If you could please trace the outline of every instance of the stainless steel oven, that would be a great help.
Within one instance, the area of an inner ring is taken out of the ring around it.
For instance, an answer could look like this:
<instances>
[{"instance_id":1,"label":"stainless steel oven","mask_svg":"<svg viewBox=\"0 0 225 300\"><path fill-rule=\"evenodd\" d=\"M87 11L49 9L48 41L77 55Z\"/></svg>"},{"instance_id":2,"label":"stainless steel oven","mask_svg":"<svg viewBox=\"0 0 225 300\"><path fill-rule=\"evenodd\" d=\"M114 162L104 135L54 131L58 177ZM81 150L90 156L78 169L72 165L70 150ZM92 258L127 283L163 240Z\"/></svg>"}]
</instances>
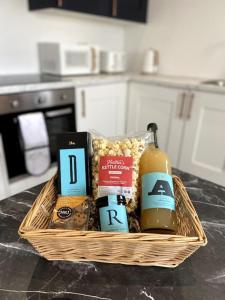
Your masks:
<instances>
[{"instance_id":1,"label":"stainless steel oven","mask_svg":"<svg viewBox=\"0 0 225 300\"><path fill-rule=\"evenodd\" d=\"M42 112L45 118L49 139L49 143L52 163L56 162L56 134L71 131L76 131L75 106L75 94L73 88L68 88L66 89L47 90L43 91L22 93L5 95L0 95L0 129L1 141L0 145L2 148L0 151L3 155L5 160L6 172L5 176L10 184L10 180L14 180L20 176L26 174L26 172L23 149L21 147L19 132L18 115L30 112ZM2 169L0 172L4 172Z\"/></svg>"}]
</instances>

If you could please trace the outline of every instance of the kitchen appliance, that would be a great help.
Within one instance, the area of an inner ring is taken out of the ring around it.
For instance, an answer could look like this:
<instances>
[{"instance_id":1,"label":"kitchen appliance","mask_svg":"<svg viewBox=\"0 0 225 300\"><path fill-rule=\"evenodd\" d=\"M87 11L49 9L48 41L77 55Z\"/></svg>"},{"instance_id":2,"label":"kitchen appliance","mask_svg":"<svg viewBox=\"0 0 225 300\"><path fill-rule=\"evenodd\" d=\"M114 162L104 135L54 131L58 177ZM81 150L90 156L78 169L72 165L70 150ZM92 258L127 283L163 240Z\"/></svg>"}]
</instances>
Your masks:
<instances>
[{"instance_id":1,"label":"kitchen appliance","mask_svg":"<svg viewBox=\"0 0 225 300\"><path fill-rule=\"evenodd\" d=\"M159 52L156 50L152 48L151 48L147 50L144 57L142 68L142 72L148 74L154 74L158 72L159 64Z\"/></svg>"},{"instance_id":2,"label":"kitchen appliance","mask_svg":"<svg viewBox=\"0 0 225 300\"><path fill-rule=\"evenodd\" d=\"M39 84L46 83L59 82L63 82L64 80L62 77L58 76L54 76L46 74L18 74L16 75L0 75L0 85L1 87L14 86L32 84Z\"/></svg>"},{"instance_id":3,"label":"kitchen appliance","mask_svg":"<svg viewBox=\"0 0 225 300\"><path fill-rule=\"evenodd\" d=\"M116 73L125 72L127 67L126 57L126 53L121 51L101 51L100 56L100 68L101 72L110 73Z\"/></svg>"},{"instance_id":4,"label":"kitchen appliance","mask_svg":"<svg viewBox=\"0 0 225 300\"><path fill-rule=\"evenodd\" d=\"M0 174L0 180L4 181L4 185L9 194L13 194L13 192L18 192L37 184L45 180L28 175L25 164L23 148L21 144L18 118L21 114L35 112L42 112L44 115L48 134L51 160L51 166L56 162L57 156L56 134L71 131L76 131L75 109L74 100L74 88L67 88L65 89L47 90L14 94L0 95ZM24 182L24 177L29 183L27 186ZM14 188L10 188L12 184ZM0 192L0 199L1 197L1 190Z\"/></svg>"},{"instance_id":5,"label":"kitchen appliance","mask_svg":"<svg viewBox=\"0 0 225 300\"><path fill-rule=\"evenodd\" d=\"M99 64L100 52L97 46L77 44L73 44L49 43L39 43L38 45L39 51L40 69L42 73L58 75L64 76L71 75L96 74L99 73Z\"/></svg>"}]
</instances>

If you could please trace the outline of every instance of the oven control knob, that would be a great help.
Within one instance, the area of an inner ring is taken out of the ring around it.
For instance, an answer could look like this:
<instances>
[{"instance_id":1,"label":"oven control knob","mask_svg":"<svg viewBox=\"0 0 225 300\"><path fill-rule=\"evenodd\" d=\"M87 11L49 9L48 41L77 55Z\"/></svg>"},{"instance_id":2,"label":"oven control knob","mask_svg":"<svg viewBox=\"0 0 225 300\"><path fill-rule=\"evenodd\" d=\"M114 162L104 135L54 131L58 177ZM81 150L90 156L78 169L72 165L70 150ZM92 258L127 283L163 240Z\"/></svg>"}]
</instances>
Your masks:
<instances>
[{"instance_id":1,"label":"oven control knob","mask_svg":"<svg viewBox=\"0 0 225 300\"><path fill-rule=\"evenodd\" d=\"M38 104L44 104L46 101L47 100L43 97L38 98L38 102L37 100Z\"/></svg>"},{"instance_id":2,"label":"oven control knob","mask_svg":"<svg viewBox=\"0 0 225 300\"><path fill-rule=\"evenodd\" d=\"M62 93L60 97L61 99L63 101L67 100L67 94L63 93L63 95Z\"/></svg>"},{"instance_id":3,"label":"oven control knob","mask_svg":"<svg viewBox=\"0 0 225 300\"><path fill-rule=\"evenodd\" d=\"M19 101L16 99L15 99L11 101L11 107L13 108L17 108L19 105Z\"/></svg>"}]
</instances>

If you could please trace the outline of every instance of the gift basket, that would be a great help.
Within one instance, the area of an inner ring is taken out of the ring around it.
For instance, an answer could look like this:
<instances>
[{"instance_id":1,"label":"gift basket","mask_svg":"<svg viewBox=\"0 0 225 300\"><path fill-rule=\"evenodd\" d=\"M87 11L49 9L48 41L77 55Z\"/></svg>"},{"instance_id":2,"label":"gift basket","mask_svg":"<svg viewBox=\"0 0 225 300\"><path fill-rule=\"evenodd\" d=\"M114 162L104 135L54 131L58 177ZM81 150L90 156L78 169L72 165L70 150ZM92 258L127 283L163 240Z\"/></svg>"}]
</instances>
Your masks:
<instances>
[{"instance_id":1,"label":"gift basket","mask_svg":"<svg viewBox=\"0 0 225 300\"><path fill-rule=\"evenodd\" d=\"M147 266L176 267L200 247L207 244L207 239L197 214L182 182L178 177L162 173L161 163L160 168L150 174L149 169L147 173L143 175L146 170L146 137L134 136L123 139L109 139L84 133L76 139L78 132L74 136L60 137L59 156L59 172L50 180L45 185L21 224L19 230L19 235L30 242L40 255L50 260L89 261ZM157 161L165 159L158 150L154 126L150 138L154 139ZM157 177L156 183L145 196L145 191L148 181ZM85 172L79 172L82 168L81 160L84 164ZM68 167L66 167L65 156L68 161ZM150 168L155 164L151 161ZM171 216L175 218L175 224ZM82 182L86 182L83 187Z\"/></svg>"}]
</instances>

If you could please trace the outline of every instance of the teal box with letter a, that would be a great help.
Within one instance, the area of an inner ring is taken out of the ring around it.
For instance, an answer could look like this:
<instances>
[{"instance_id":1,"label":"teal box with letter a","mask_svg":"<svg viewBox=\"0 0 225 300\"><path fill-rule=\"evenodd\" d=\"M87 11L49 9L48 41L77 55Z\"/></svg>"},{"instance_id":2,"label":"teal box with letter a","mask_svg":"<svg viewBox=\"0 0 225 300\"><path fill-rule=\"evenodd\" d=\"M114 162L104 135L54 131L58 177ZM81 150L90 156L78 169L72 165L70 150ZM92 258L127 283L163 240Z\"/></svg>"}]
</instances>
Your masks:
<instances>
[{"instance_id":1,"label":"teal box with letter a","mask_svg":"<svg viewBox=\"0 0 225 300\"><path fill-rule=\"evenodd\" d=\"M91 169L90 171L91 147L90 134L87 132L78 132L72 133L59 134L57 138L58 150L59 174L59 194L66 196L72 196L89 195L91 192Z\"/></svg>"}]
</instances>

